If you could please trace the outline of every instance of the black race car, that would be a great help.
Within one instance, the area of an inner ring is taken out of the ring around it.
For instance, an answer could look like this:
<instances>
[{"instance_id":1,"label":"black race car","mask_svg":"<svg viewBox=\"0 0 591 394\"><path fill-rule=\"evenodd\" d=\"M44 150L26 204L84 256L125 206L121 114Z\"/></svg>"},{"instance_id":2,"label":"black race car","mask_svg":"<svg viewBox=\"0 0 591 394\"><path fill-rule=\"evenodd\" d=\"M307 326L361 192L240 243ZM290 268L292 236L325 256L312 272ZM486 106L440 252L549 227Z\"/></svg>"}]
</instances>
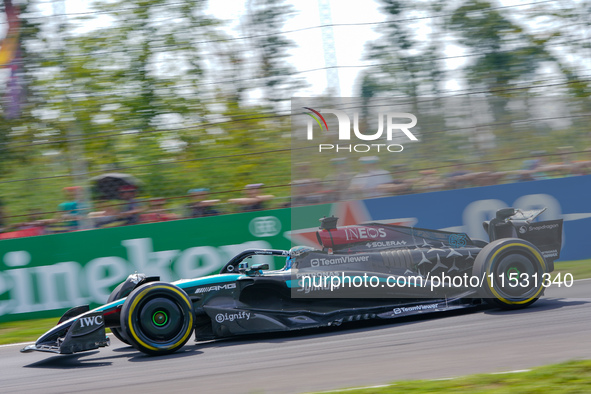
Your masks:
<instances>
[{"instance_id":1,"label":"black race car","mask_svg":"<svg viewBox=\"0 0 591 394\"><path fill-rule=\"evenodd\" d=\"M21 351L39 351L67 354L95 349L110 345L104 329L108 326L117 338L143 352L152 355L170 354L181 348L194 331L196 342L245 334L295 330L339 325L350 321L393 318L402 316L471 307L486 301L498 307L513 309L530 305L542 295L560 252L562 241L562 220L533 222L543 210L525 211L509 208L498 211L495 218L483 223L491 242L471 239L465 234L373 223L337 228L335 218L324 218L316 236L322 248L295 247L290 250L256 249L245 250L230 260L217 275L166 283L142 274L132 274L112 291L107 304L92 310L87 306L75 307L64 314L57 325ZM254 255L272 255L287 258L284 269L270 271L267 264L251 265L244 260Z\"/></svg>"}]
</instances>

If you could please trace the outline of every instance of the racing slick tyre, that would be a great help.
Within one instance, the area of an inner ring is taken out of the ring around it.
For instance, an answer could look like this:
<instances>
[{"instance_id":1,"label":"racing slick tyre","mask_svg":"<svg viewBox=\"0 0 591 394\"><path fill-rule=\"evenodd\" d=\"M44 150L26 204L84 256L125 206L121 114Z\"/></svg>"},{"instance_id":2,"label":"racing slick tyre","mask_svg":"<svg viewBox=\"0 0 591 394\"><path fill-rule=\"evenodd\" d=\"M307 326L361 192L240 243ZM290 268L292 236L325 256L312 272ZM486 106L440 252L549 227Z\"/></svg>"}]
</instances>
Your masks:
<instances>
[{"instance_id":1,"label":"racing slick tyre","mask_svg":"<svg viewBox=\"0 0 591 394\"><path fill-rule=\"evenodd\" d=\"M173 285L163 282L151 282L134 289L127 298L122 308L121 315L121 330L135 348L149 355L161 355L173 353L182 347L188 340L192 332L194 324L194 314L191 300L183 290Z\"/></svg>"},{"instance_id":2,"label":"racing slick tyre","mask_svg":"<svg viewBox=\"0 0 591 394\"><path fill-rule=\"evenodd\" d=\"M118 299L124 298L128 294L121 295L119 294L124 284L124 282L123 282L117 286L110 295L107 301L107 303L113 302L114 301ZM114 336L122 342L128 345L132 345L131 344L128 339L124 336L123 332L121 332L120 328L113 327L109 327Z\"/></svg>"},{"instance_id":3,"label":"racing slick tyre","mask_svg":"<svg viewBox=\"0 0 591 394\"><path fill-rule=\"evenodd\" d=\"M523 308L532 304L543 294L543 274L547 272L546 262L539 249L529 242L521 239L513 238L506 238L493 241L487 245L478 253L473 266L473 275L481 279L482 283L479 289L480 296L488 303L504 309L516 309Z\"/></svg>"}]
</instances>

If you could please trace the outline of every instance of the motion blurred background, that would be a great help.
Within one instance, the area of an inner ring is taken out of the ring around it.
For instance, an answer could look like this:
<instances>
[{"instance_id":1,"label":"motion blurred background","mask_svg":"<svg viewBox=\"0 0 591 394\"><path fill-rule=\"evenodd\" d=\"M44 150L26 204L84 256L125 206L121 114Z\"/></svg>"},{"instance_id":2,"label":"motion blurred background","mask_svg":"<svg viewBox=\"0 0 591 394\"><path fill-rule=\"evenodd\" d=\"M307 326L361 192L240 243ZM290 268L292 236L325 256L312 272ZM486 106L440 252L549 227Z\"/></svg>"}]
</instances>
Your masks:
<instances>
[{"instance_id":1,"label":"motion blurred background","mask_svg":"<svg viewBox=\"0 0 591 394\"><path fill-rule=\"evenodd\" d=\"M404 101L420 119L416 130L421 140L399 155L378 155L380 169L392 176L388 186L380 188L378 195L394 195L587 174L591 173L591 132L588 125L591 64L590 1L375 0L362 2L325 0L289 1L253 0L214 2L187 0L70 1L2 0L0 14L0 228L7 234L37 227L40 232L17 234L30 235L130 223L120 213L130 201L142 205L147 222L191 217L191 201L209 201L216 214L243 211L250 197L264 196L256 209L319 203L359 197L347 192L352 175L363 172L363 155L351 156L344 164L338 155L331 158L346 182L336 186L327 165L308 166L305 153L291 153L291 97L357 97L360 111L383 98ZM291 199L294 184L298 199Z\"/></svg>"}]
</instances>

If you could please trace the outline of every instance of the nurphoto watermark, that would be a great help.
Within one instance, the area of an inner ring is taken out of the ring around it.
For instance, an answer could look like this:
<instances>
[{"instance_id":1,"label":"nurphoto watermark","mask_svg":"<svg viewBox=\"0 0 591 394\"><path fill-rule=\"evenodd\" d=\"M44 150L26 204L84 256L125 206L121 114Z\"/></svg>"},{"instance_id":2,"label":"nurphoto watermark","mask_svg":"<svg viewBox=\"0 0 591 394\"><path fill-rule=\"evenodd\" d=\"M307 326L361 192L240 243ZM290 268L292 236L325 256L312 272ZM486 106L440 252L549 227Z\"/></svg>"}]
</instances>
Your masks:
<instances>
[{"instance_id":1,"label":"nurphoto watermark","mask_svg":"<svg viewBox=\"0 0 591 394\"><path fill-rule=\"evenodd\" d=\"M403 142L419 141L417 134L411 129L417 126L418 120L416 115L406 111L400 106L384 104L377 107L365 106L351 99L341 98L334 99L330 102L314 99L297 98L292 101L292 113L293 135L306 143L314 143L317 153L398 153L404 150Z\"/></svg>"},{"instance_id":2,"label":"nurphoto watermark","mask_svg":"<svg viewBox=\"0 0 591 394\"><path fill-rule=\"evenodd\" d=\"M416 116L410 113L378 113L378 128L376 132L368 134L360 131L359 120L359 111L354 111L352 128L354 135L353 140L374 141L381 139L385 130L387 142L392 141L395 132L402 132L410 141L418 141L418 139L409 129L413 127L417 124L417 120ZM331 114L335 115L338 121L338 141L351 141L351 122L350 118L345 111L334 109L329 109L323 108L318 111L308 107L302 108L311 111L305 113L310 116L307 125L307 140L314 140L314 119L322 132L323 130L323 124L328 132L329 130L326 120L322 114L326 115ZM399 144L382 143L362 144L331 144L321 143L317 145L319 152L331 150L338 152L346 151L351 152L366 153L374 150L378 152L385 150L389 152L400 152L404 150L403 145ZM410 123L395 123L394 119L409 119ZM386 127L384 131L384 117L386 120Z\"/></svg>"}]
</instances>

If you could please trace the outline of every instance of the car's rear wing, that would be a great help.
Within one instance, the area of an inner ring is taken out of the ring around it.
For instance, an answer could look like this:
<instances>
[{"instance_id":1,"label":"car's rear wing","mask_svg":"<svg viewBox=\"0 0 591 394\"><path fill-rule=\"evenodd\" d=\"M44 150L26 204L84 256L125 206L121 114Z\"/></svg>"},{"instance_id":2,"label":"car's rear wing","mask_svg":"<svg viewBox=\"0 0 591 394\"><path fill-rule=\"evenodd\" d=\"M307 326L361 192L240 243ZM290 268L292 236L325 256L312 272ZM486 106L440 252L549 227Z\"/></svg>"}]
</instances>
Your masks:
<instances>
[{"instance_id":1,"label":"car's rear wing","mask_svg":"<svg viewBox=\"0 0 591 394\"><path fill-rule=\"evenodd\" d=\"M495 218L490 221L483 222L483 225L489 236L491 242L497 239L506 238L518 238L526 240L530 242L538 248L549 265L553 270L553 262L559 258L562 244L563 220L561 219L533 222L545 209L524 211L512 208L505 208L497 211Z\"/></svg>"}]
</instances>

